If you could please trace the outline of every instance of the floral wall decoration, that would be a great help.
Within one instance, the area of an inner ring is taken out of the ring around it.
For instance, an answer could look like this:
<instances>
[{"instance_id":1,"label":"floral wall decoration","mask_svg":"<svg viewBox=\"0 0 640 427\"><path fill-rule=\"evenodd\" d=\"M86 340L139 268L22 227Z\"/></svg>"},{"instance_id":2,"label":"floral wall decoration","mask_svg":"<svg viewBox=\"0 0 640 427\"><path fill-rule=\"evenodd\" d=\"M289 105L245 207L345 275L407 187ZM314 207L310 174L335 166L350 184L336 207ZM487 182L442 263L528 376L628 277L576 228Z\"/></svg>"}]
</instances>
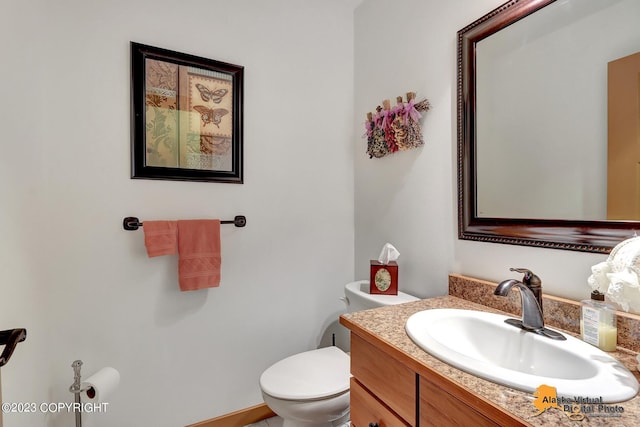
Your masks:
<instances>
[{"instance_id":1,"label":"floral wall decoration","mask_svg":"<svg viewBox=\"0 0 640 427\"><path fill-rule=\"evenodd\" d=\"M365 124L367 143L367 153L370 158L380 158L393 153L423 146L424 143L419 121L422 116L422 112L428 111L431 106L427 99L417 102L415 98L416 94L410 91L406 96L406 103L401 96L396 97L397 104L392 108L388 99L383 101L383 106L377 106L376 113L368 112Z\"/></svg>"}]
</instances>

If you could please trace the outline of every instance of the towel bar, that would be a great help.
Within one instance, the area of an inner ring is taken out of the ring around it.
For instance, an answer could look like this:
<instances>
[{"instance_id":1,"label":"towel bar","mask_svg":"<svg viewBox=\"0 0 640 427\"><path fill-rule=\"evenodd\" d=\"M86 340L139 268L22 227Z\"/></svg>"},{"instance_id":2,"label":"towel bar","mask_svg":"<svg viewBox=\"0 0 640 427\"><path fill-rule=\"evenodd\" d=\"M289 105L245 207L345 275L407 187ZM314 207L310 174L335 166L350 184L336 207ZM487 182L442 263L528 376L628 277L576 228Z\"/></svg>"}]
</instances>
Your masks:
<instances>
[{"instance_id":1,"label":"towel bar","mask_svg":"<svg viewBox=\"0 0 640 427\"><path fill-rule=\"evenodd\" d=\"M125 217L123 221L123 229L130 231L138 230L138 228L143 226L143 223L139 221L138 217ZM239 216L235 216L233 220L225 220L219 222L222 224L233 224L237 227L242 227L246 226L246 217L241 215L237 215Z\"/></svg>"}]
</instances>

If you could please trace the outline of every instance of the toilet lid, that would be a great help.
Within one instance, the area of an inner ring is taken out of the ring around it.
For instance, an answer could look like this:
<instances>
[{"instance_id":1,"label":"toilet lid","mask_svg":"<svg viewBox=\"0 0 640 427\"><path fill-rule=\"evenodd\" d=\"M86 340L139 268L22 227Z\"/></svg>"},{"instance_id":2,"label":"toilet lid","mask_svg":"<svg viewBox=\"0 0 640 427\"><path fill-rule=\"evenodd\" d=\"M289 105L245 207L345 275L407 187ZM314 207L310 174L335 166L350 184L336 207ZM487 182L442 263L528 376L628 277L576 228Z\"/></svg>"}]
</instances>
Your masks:
<instances>
[{"instance_id":1,"label":"toilet lid","mask_svg":"<svg viewBox=\"0 0 640 427\"><path fill-rule=\"evenodd\" d=\"M350 371L350 357L337 347L333 346L301 353L286 358L276 363L264 371L260 379L260 384L262 391L271 396L277 398L291 400L306 400L322 398L343 393L349 389Z\"/></svg>"}]
</instances>

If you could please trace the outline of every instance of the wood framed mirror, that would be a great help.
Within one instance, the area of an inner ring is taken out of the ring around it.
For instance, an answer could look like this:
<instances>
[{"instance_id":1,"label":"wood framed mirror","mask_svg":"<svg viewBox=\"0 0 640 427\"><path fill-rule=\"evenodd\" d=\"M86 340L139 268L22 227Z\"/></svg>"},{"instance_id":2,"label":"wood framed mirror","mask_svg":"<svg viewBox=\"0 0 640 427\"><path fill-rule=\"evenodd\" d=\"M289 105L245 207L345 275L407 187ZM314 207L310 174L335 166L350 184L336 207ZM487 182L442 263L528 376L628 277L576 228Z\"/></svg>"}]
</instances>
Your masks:
<instances>
[{"instance_id":1,"label":"wood framed mirror","mask_svg":"<svg viewBox=\"0 0 640 427\"><path fill-rule=\"evenodd\" d=\"M633 213L633 208L640 212L640 190L636 188L622 194L621 199L632 208L625 213L616 212L609 198L621 187L609 175L621 168L611 161L619 156L612 152L611 136L614 118L627 125L632 120L629 151L640 152L640 103L636 102L635 110L612 114L611 97L615 91L607 87L611 63L640 51L640 29L633 17L640 16L640 2L628 0L511 0L458 31L457 105L458 169L458 230L460 239L599 253L607 253L622 240L633 237L640 228L640 216ZM626 181L640 185L640 157ZM640 99L640 78L635 78L635 86L622 91L637 94L635 99Z\"/></svg>"}]
</instances>

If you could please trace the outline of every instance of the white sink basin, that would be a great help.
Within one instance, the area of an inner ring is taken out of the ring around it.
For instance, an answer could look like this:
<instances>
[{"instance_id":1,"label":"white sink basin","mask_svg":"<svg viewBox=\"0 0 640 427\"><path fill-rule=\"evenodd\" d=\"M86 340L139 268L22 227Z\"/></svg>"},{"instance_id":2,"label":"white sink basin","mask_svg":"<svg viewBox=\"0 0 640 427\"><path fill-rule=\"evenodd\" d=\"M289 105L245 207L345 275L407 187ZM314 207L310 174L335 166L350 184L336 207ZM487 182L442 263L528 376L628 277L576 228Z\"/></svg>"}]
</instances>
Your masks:
<instances>
[{"instance_id":1,"label":"white sink basin","mask_svg":"<svg viewBox=\"0 0 640 427\"><path fill-rule=\"evenodd\" d=\"M454 309L432 309L413 314L407 321L405 327L408 336L420 347L437 358L464 371L500 384L532 393L543 384L557 388L557 396L572 399L576 397L602 398L602 403L622 402L635 396L638 391L638 383L632 373L621 363L611 356L595 347L565 333L566 341L555 340L519 329L503 322L509 317L492 313Z\"/></svg>"}]
</instances>

